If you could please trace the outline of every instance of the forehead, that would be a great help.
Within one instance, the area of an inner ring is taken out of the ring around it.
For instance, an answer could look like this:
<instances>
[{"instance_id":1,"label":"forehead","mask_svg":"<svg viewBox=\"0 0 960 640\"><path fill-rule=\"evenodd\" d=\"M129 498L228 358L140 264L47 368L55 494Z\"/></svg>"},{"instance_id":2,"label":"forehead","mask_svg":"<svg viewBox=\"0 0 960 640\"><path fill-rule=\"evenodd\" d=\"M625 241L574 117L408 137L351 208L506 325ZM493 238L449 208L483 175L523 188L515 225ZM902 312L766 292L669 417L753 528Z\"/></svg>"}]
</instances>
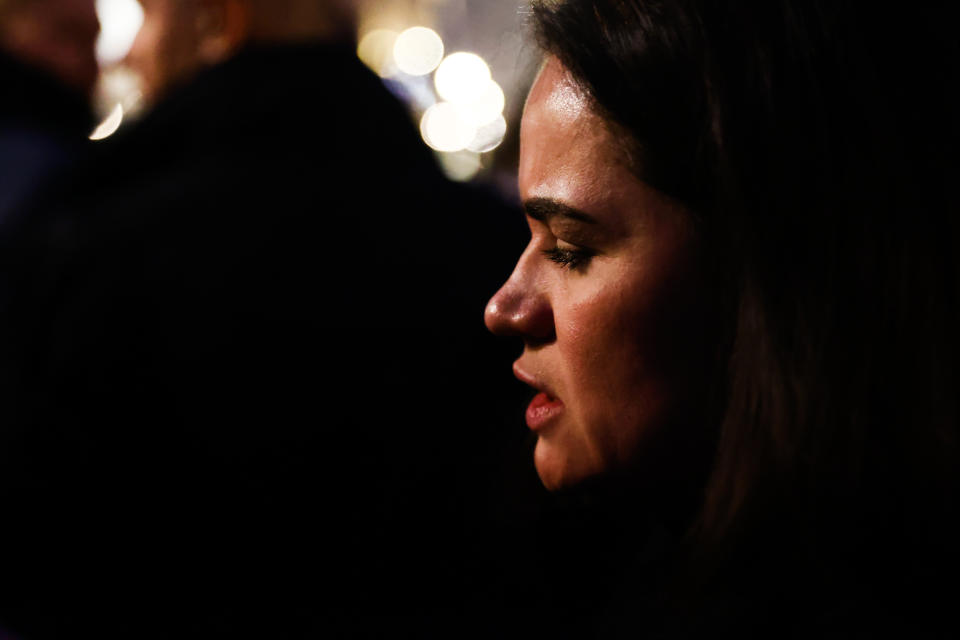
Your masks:
<instances>
[{"instance_id":1,"label":"forehead","mask_svg":"<svg viewBox=\"0 0 960 640\"><path fill-rule=\"evenodd\" d=\"M529 94L525 111L525 115L544 117L571 123L590 117L589 103L587 97L574 81L571 75L555 57L549 57L545 61Z\"/></svg>"},{"instance_id":2,"label":"forehead","mask_svg":"<svg viewBox=\"0 0 960 640\"><path fill-rule=\"evenodd\" d=\"M593 111L589 98L577 85L570 74L556 58L551 57L546 60L528 97L521 125L520 189L523 197L547 197L563 199L581 199L584 195L600 195L612 185L606 183L616 178L632 178L620 146L602 118ZM584 189L597 191L593 194L583 194Z\"/></svg>"}]
</instances>

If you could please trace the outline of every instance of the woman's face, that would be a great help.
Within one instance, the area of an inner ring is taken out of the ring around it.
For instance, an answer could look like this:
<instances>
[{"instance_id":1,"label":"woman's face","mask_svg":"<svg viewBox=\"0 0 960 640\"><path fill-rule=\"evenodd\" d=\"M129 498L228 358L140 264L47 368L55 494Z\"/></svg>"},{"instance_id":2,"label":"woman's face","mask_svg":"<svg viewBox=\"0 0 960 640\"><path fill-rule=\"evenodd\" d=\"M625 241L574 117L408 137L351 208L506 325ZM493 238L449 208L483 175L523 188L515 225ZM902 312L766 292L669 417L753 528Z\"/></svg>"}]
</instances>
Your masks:
<instances>
[{"instance_id":1,"label":"woman's face","mask_svg":"<svg viewBox=\"0 0 960 640\"><path fill-rule=\"evenodd\" d=\"M707 366L698 241L692 221L681 205L634 177L619 144L556 59L548 59L529 96L522 122L519 185L532 237L509 279L488 303L485 323L493 333L522 337L525 349L514 365L515 376L539 392L526 411L527 425L538 435L534 461L542 481L550 489L562 488L599 475L664 462L650 459L668 432L690 428Z\"/></svg>"}]
</instances>

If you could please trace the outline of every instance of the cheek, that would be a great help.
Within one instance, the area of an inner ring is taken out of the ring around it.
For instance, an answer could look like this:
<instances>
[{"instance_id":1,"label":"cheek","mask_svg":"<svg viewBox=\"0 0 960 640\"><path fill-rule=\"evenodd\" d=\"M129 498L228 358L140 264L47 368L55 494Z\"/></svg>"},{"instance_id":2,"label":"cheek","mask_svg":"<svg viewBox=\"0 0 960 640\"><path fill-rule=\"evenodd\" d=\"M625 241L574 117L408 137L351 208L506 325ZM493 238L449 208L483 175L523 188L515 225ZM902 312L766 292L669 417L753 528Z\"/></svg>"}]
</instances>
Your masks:
<instances>
[{"instance_id":1,"label":"cheek","mask_svg":"<svg viewBox=\"0 0 960 640\"><path fill-rule=\"evenodd\" d=\"M564 384L572 412L585 443L604 464L623 463L632 457L638 442L657 420L664 403L664 382L652 362L651 345L658 338L645 332L649 309L642 295L643 285L635 279L623 278L619 285L600 288L593 294L561 306L563 314L558 320L558 347L564 371Z\"/></svg>"},{"instance_id":2,"label":"cheek","mask_svg":"<svg viewBox=\"0 0 960 640\"><path fill-rule=\"evenodd\" d=\"M622 380L617 363L624 348L629 348L625 343L623 324L617 316L625 311L613 291L600 289L587 296L576 298L568 297L567 301L554 305L557 331L557 346L564 371L566 394L571 398L576 410L594 412L604 407L605 391Z\"/></svg>"},{"instance_id":3,"label":"cheek","mask_svg":"<svg viewBox=\"0 0 960 640\"><path fill-rule=\"evenodd\" d=\"M554 307L558 334L558 345L563 352L572 372L593 378L600 377L610 382L620 379L628 372L622 370L624 361L632 362L641 350L644 320L646 313L644 301L637 293L643 289L643 283L634 278L618 276L606 280L611 283L595 287L578 295L574 287L564 293L565 300ZM608 371L607 377L597 375ZM614 367L621 370L612 371Z\"/></svg>"}]
</instances>

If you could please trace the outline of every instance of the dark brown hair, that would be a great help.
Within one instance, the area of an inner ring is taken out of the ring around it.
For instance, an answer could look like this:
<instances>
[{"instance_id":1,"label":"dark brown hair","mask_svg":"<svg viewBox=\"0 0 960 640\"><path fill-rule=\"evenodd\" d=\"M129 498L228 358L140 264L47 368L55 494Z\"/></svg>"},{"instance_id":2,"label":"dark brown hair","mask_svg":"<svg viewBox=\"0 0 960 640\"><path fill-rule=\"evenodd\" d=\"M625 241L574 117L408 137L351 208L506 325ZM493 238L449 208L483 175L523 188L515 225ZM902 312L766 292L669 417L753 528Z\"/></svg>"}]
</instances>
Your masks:
<instances>
[{"instance_id":1,"label":"dark brown hair","mask_svg":"<svg viewBox=\"0 0 960 640\"><path fill-rule=\"evenodd\" d=\"M906 544L911 555L882 562L885 572L900 561L900 576L915 576L954 552L957 486L960 245L957 190L960 70L955 5L935 2L909 11L879 8L875 3L828 0L571 0L534 3L535 28L542 48L565 64L608 122L628 134L638 177L687 203L712 248L728 308L728 336L721 346L723 403L714 466L694 535L715 556L732 554L762 540L795 545L797 563L849 564L849 572L873 571L869 552Z\"/></svg>"}]
</instances>

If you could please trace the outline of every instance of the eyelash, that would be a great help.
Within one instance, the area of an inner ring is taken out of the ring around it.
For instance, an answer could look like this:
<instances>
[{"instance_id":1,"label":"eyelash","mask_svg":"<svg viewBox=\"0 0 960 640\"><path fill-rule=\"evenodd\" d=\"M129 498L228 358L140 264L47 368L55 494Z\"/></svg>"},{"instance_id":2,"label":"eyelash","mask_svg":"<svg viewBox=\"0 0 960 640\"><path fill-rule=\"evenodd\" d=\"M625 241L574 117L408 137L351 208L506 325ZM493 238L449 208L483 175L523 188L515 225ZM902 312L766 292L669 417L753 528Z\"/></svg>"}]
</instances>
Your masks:
<instances>
[{"instance_id":1,"label":"eyelash","mask_svg":"<svg viewBox=\"0 0 960 640\"><path fill-rule=\"evenodd\" d=\"M570 249L556 247L543 250L543 255L549 260L557 264L562 268L567 268L575 270L586 266L591 258L596 254L593 251L585 249Z\"/></svg>"}]
</instances>

